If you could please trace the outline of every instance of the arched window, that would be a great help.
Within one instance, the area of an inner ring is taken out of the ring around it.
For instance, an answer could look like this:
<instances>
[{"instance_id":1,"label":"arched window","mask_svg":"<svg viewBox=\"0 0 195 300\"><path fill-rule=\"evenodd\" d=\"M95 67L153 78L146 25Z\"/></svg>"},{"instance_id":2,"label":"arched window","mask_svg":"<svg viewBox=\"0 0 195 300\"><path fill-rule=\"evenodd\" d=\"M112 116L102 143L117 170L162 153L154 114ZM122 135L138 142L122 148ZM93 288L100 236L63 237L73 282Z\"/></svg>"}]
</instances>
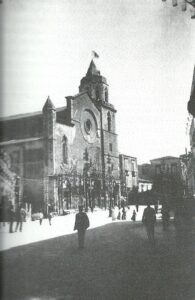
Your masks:
<instances>
[{"instance_id":1,"label":"arched window","mask_svg":"<svg viewBox=\"0 0 195 300\"><path fill-rule=\"evenodd\" d=\"M108 102L108 89L106 87L105 92L105 102Z\"/></svg>"},{"instance_id":2,"label":"arched window","mask_svg":"<svg viewBox=\"0 0 195 300\"><path fill-rule=\"evenodd\" d=\"M111 115L109 111L107 115L108 131L111 131Z\"/></svg>"},{"instance_id":3,"label":"arched window","mask_svg":"<svg viewBox=\"0 0 195 300\"><path fill-rule=\"evenodd\" d=\"M68 162L68 142L66 136L64 136L62 142L62 151L63 163L67 164Z\"/></svg>"}]
</instances>

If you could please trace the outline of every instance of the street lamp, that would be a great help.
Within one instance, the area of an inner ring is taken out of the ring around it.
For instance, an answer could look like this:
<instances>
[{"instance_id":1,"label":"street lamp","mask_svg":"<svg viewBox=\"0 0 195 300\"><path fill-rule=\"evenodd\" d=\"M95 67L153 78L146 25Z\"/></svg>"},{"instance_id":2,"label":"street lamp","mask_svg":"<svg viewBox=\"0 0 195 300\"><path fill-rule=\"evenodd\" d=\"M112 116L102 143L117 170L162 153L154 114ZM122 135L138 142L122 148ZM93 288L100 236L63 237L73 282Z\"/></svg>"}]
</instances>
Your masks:
<instances>
[{"instance_id":1,"label":"street lamp","mask_svg":"<svg viewBox=\"0 0 195 300\"><path fill-rule=\"evenodd\" d=\"M15 181L15 201L18 205L20 201L20 177L18 176L16 176Z\"/></svg>"},{"instance_id":2,"label":"street lamp","mask_svg":"<svg viewBox=\"0 0 195 300\"><path fill-rule=\"evenodd\" d=\"M127 192L127 177L129 177L129 171L127 170L125 170L125 187L126 201L128 197Z\"/></svg>"},{"instance_id":3,"label":"street lamp","mask_svg":"<svg viewBox=\"0 0 195 300\"><path fill-rule=\"evenodd\" d=\"M109 153L107 158L108 170L108 184L109 200L110 200L109 203L109 217L113 216L112 215L112 201L113 185L111 165L111 160L110 155Z\"/></svg>"},{"instance_id":4,"label":"street lamp","mask_svg":"<svg viewBox=\"0 0 195 300\"><path fill-rule=\"evenodd\" d=\"M90 185L90 175L89 171L90 165L88 161L89 160L89 156L87 148L85 148L85 150L83 154L83 158L85 162L84 165L83 173L84 179L84 192L86 199L86 204L85 211L88 212L88 188Z\"/></svg>"}]
</instances>

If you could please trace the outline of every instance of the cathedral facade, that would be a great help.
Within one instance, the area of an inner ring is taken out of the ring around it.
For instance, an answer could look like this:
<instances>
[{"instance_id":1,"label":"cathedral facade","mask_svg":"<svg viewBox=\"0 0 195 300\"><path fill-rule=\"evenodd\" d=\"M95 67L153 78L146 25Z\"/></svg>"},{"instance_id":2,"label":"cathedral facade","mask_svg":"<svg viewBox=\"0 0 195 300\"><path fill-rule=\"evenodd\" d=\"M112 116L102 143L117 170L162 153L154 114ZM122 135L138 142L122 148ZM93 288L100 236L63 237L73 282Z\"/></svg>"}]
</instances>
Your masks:
<instances>
[{"instance_id":1,"label":"cathedral facade","mask_svg":"<svg viewBox=\"0 0 195 300\"><path fill-rule=\"evenodd\" d=\"M115 191L119 194L120 186L119 159L117 135L115 122L116 114L116 110L109 100L109 87L106 78L99 73L92 59L85 77L81 79L78 95L66 97L66 106L58 108L55 107L49 96L43 107L42 111L33 113L23 114L0 119L0 147L9 155L11 162L11 169L20 177L20 202L25 202L31 204L33 212L41 209L46 211L48 205L52 205L55 211L60 212L65 208L74 207L82 200L78 198L82 195L89 201L93 200L94 204L101 204L102 198L106 199L106 195Z\"/></svg>"}]
</instances>

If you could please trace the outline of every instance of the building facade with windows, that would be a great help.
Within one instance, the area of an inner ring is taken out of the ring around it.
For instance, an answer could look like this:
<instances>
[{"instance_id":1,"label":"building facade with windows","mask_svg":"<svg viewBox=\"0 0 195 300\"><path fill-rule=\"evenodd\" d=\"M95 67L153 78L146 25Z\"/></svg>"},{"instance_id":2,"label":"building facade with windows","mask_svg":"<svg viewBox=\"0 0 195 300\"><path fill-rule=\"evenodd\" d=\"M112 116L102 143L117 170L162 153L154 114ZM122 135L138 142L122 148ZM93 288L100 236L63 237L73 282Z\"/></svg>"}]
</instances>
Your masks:
<instances>
[{"instance_id":1,"label":"building facade with windows","mask_svg":"<svg viewBox=\"0 0 195 300\"><path fill-rule=\"evenodd\" d=\"M138 186L138 171L137 158L135 157L130 156L122 154L119 155L120 173L120 178L121 192L122 196L127 196L130 191L132 191L133 188L137 188Z\"/></svg>"},{"instance_id":2,"label":"building facade with windows","mask_svg":"<svg viewBox=\"0 0 195 300\"><path fill-rule=\"evenodd\" d=\"M117 181L119 178L119 165L118 142L115 122L116 114L116 110L110 102L109 95L109 87L106 78L102 76L92 60L86 74L81 80L78 94L66 97L66 105L57 109L50 98L48 97L43 107L42 111L7 117L0 119L0 147L11 157L11 170L20 177L20 201L32 204L32 212L41 209L46 211L48 204L52 205L56 211L60 212L60 210L71 205L70 201L75 197L85 193L86 189L89 191L90 197L94 199L101 196L107 189L107 178L109 173Z\"/></svg>"},{"instance_id":3,"label":"building facade with windows","mask_svg":"<svg viewBox=\"0 0 195 300\"><path fill-rule=\"evenodd\" d=\"M17 191L18 186L18 182L17 177L15 173L11 171L10 166L10 159L8 155L4 152L0 150L0 194L1 202L0 204L1 210L2 208L0 217L3 218L2 214L2 210L11 203L16 203L19 197L19 188ZM2 223L2 218L1 220Z\"/></svg>"},{"instance_id":4,"label":"building facade with windows","mask_svg":"<svg viewBox=\"0 0 195 300\"><path fill-rule=\"evenodd\" d=\"M151 160L151 165L153 172L154 175L166 174L173 175L181 174L181 163L179 157L168 156L164 156L166 157L163 157Z\"/></svg>"}]
</instances>

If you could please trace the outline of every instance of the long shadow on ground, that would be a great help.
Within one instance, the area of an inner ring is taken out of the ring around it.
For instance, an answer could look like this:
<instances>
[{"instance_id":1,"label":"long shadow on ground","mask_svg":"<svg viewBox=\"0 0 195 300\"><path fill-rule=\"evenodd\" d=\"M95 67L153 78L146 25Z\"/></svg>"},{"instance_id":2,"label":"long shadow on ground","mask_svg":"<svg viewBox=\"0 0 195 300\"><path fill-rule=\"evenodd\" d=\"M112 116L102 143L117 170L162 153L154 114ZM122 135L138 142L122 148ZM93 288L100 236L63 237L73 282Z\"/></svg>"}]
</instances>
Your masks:
<instances>
[{"instance_id":1,"label":"long shadow on ground","mask_svg":"<svg viewBox=\"0 0 195 300\"><path fill-rule=\"evenodd\" d=\"M195 283L193 253L191 249L179 251L175 246L174 234L173 230L165 234L163 234L159 224L156 231L157 242L156 249L152 249L148 243L144 229L141 223L133 224L129 222L117 222L93 229L88 230L86 237L86 248L82 251L77 249L77 235L73 234L55 238L41 242L19 247L5 251L1 253L1 262L3 269L3 295L1 299L6 300L33 300L44 299L63 300L69 299L76 300L169 300L185 300L194 299L195 295L194 284Z\"/></svg>"}]
</instances>

